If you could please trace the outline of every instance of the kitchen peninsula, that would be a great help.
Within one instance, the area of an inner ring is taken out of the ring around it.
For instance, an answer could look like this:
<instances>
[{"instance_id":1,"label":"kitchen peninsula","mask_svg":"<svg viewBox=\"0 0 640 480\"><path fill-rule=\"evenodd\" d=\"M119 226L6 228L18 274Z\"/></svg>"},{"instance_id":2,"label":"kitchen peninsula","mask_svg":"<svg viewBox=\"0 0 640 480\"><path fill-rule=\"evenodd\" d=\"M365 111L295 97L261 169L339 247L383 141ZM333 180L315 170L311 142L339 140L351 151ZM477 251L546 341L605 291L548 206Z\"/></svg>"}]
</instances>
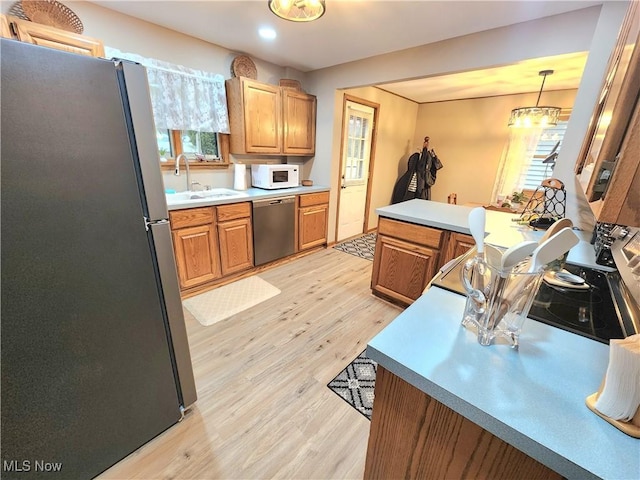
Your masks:
<instances>
[{"instance_id":1,"label":"kitchen peninsula","mask_svg":"<svg viewBox=\"0 0 640 480\"><path fill-rule=\"evenodd\" d=\"M376 209L379 216L378 232L372 276L371 288L374 294L404 306L409 305L419 297L436 272L450 260L466 252L474 244L468 225L468 216L473 207L448 204L426 200L415 199ZM505 249L524 240L539 240L545 232L515 223L516 214L494 211L486 211L486 242ZM575 231L582 241L569 252L568 262L576 265L608 271L613 270L596 264L593 246L589 243L590 233Z\"/></svg>"},{"instance_id":2,"label":"kitchen peninsula","mask_svg":"<svg viewBox=\"0 0 640 480\"><path fill-rule=\"evenodd\" d=\"M475 332L460 325L465 300L462 296L433 285L368 344L367 355L378 363L375 397L364 478L589 478L634 479L640 476L640 441L628 436L595 415L585 405L585 398L597 390L608 367L608 345L529 319L523 325L519 351L500 343L486 347L478 344ZM412 200L376 210L380 217L414 226L468 235L467 215L472 208L418 200ZM525 239L537 239L545 232L537 232L510 221L516 215L487 211L487 242L506 247ZM568 262L595 267L593 247L584 238L570 253Z\"/></svg>"}]
</instances>

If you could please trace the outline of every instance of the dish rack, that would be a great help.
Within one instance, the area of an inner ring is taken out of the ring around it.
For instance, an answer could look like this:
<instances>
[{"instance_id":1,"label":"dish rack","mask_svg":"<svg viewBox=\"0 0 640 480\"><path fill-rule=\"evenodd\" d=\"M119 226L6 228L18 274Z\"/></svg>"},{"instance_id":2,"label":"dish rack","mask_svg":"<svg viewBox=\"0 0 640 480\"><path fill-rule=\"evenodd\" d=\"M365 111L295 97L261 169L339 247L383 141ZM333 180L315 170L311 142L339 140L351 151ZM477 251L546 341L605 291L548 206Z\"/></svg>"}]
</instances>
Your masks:
<instances>
[{"instance_id":1,"label":"dish rack","mask_svg":"<svg viewBox=\"0 0 640 480\"><path fill-rule=\"evenodd\" d=\"M566 211L566 191L563 182L555 178L549 178L542 181L540 186L537 187L524 209L519 218L514 220L520 224L527 224L536 229L546 229L557 220L565 217Z\"/></svg>"}]
</instances>

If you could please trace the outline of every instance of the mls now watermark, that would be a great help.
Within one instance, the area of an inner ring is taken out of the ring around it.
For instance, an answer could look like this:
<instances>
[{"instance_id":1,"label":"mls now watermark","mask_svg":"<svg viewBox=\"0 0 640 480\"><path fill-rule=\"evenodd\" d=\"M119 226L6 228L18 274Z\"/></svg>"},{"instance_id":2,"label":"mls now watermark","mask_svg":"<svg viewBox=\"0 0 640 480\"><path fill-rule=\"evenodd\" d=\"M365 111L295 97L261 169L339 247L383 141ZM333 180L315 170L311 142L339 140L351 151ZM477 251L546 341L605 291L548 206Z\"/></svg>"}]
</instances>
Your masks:
<instances>
[{"instance_id":1,"label":"mls now watermark","mask_svg":"<svg viewBox=\"0 0 640 480\"><path fill-rule=\"evenodd\" d=\"M62 469L62 462L52 462L41 460L3 460L2 465L2 471L5 472L60 472Z\"/></svg>"}]
</instances>

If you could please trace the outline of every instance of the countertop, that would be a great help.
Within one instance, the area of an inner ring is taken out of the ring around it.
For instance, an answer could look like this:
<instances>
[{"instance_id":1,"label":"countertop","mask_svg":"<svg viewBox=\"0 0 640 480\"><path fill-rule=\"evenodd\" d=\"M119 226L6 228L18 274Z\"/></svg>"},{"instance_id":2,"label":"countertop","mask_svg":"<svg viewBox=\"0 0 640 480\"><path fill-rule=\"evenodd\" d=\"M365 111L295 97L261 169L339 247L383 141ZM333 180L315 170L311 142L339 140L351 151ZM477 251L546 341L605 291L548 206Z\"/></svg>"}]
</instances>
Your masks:
<instances>
[{"instance_id":1,"label":"countertop","mask_svg":"<svg viewBox=\"0 0 640 480\"><path fill-rule=\"evenodd\" d=\"M325 186L312 186L308 187L302 186L290 188L272 190L268 190L257 188L252 188L242 191L236 191L238 196L210 199L204 198L204 199L174 200L171 194L166 194L168 211L175 210L207 206L219 205L279 197L329 191L331 187Z\"/></svg>"},{"instance_id":2,"label":"countertop","mask_svg":"<svg viewBox=\"0 0 640 480\"><path fill-rule=\"evenodd\" d=\"M468 219L469 212L475 207L448 204L426 200L414 199L408 201L376 209L376 213L383 217L470 235ZM519 214L486 210L486 233L485 242L494 245L506 248L525 240L539 240L544 234L545 230L535 230L526 225L520 225L512 220L518 218ZM614 269L596 264L594 247L590 244L591 232L574 231L581 240L569 253L567 262L576 265L606 271L613 271Z\"/></svg>"},{"instance_id":3,"label":"countertop","mask_svg":"<svg viewBox=\"0 0 640 480\"><path fill-rule=\"evenodd\" d=\"M529 319L522 328L519 351L504 344L478 345L474 331L463 328L460 323L466 297L433 286L368 343L367 355L389 371L567 478L640 479L640 441L624 434L591 412L585 405L585 398L597 390L608 366L609 346Z\"/></svg>"}]
</instances>

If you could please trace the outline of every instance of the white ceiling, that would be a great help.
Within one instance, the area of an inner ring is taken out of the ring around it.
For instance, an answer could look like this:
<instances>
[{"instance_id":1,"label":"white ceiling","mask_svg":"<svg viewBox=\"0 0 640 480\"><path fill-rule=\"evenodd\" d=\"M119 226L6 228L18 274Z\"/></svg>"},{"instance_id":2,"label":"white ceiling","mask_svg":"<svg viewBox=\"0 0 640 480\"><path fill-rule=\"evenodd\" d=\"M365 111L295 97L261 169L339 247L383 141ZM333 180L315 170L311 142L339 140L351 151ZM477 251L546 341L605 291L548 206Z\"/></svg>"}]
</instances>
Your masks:
<instances>
[{"instance_id":1,"label":"white ceiling","mask_svg":"<svg viewBox=\"0 0 640 480\"><path fill-rule=\"evenodd\" d=\"M209 42L272 63L306 72L459 36L602 4L602 1L561 0L509 1L484 1L326 0L327 11L320 19L309 23L287 22L270 13L266 0L202 1L122 1L98 0L93 3ZM538 70L553 69L557 72L546 80L545 89L578 88L586 55L569 55L508 66L507 70L493 69L385 85L384 89L419 102L488 96L497 94L539 91L541 80ZM266 41L259 37L258 29L268 25L277 31L276 40Z\"/></svg>"},{"instance_id":2,"label":"white ceiling","mask_svg":"<svg viewBox=\"0 0 640 480\"><path fill-rule=\"evenodd\" d=\"M543 70L554 70L553 74L546 76L543 92L551 90L577 89L579 85L587 58L587 52L576 53L533 59L506 66L407 81L378 85L382 89L420 103L433 102L467 98L476 98L532 92L539 92L544 78L538 74ZM544 104L544 92L540 98L540 105Z\"/></svg>"}]
</instances>

